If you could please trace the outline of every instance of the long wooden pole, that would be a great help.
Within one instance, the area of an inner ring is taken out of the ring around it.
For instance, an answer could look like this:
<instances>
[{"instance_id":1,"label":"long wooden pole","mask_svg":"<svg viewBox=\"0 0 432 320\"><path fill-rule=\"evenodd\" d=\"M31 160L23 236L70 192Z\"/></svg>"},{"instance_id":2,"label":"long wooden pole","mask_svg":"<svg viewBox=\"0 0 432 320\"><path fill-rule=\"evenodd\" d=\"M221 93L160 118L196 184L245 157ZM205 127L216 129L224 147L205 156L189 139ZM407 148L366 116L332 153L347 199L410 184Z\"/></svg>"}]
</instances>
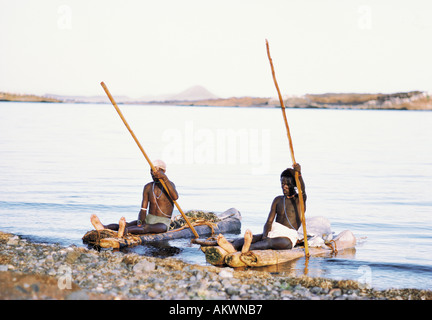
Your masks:
<instances>
[{"instance_id":1,"label":"long wooden pole","mask_svg":"<svg viewBox=\"0 0 432 320\"><path fill-rule=\"evenodd\" d=\"M147 155L145 151L132 130L123 115L121 111L117 105L115 101L104 82L101 82L101 85L106 93L111 102L125 125L135 141L145 158L149 164L153 172L156 172L156 170L150 159ZM199 238L199 235L191 224L187 217L181 208L175 200L171 199L181 214L192 231L196 238ZM165 183L162 179L159 179L163 187L169 195L169 191Z\"/></svg>"},{"instance_id":2,"label":"long wooden pole","mask_svg":"<svg viewBox=\"0 0 432 320\"><path fill-rule=\"evenodd\" d=\"M292 141L289 127L286 115L285 106L283 100L276 78L273 63L270 54L269 44L266 38L266 43L267 53L271 68L273 78L276 89L278 94L284 121L287 133L293 165L297 164L294 155L294 150ZM299 200L301 212L301 217L303 228L304 239L305 249L305 253L306 257L309 257L309 250L308 246L306 225L305 216L304 200L301 186L299 178L299 173L295 170L295 180L298 191L299 196Z\"/></svg>"}]
</instances>

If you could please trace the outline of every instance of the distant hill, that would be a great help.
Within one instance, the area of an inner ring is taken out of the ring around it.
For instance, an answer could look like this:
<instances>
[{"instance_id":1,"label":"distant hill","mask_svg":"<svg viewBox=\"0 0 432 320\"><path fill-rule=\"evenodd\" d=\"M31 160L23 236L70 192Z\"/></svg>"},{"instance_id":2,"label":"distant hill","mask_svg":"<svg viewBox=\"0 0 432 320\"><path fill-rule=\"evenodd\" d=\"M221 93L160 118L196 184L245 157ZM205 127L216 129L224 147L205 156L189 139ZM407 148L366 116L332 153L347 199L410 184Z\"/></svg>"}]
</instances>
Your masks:
<instances>
[{"instance_id":1,"label":"distant hill","mask_svg":"<svg viewBox=\"0 0 432 320\"><path fill-rule=\"evenodd\" d=\"M169 100L178 101L190 101L203 100L218 99L218 97L209 91L205 88L197 85L189 88L177 94L171 96Z\"/></svg>"},{"instance_id":2,"label":"distant hill","mask_svg":"<svg viewBox=\"0 0 432 320\"><path fill-rule=\"evenodd\" d=\"M202 86L196 85L185 90L179 93L173 94L168 94L149 96L144 96L134 101L138 102L163 102L184 101L188 101L207 100L218 99L219 97L215 95L208 90Z\"/></svg>"},{"instance_id":3,"label":"distant hill","mask_svg":"<svg viewBox=\"0 0 432 320\"><path fill-rule=\"evenodd\" d=\"M218 99L218 97L212 93L202 86L197 85L189 88L179 93L172 94L154 95L145 96L138 98L132 98L125 96L113 96L117 103L136 103L159 102L189 101L205 100ZM96 96L70 96L60 95L48 94L44 96L51 99L55 99L59 101L72 103L76 102L80 103L105 103L109 102L108 98L104 95Z\"/></svg>"}]
</instances>

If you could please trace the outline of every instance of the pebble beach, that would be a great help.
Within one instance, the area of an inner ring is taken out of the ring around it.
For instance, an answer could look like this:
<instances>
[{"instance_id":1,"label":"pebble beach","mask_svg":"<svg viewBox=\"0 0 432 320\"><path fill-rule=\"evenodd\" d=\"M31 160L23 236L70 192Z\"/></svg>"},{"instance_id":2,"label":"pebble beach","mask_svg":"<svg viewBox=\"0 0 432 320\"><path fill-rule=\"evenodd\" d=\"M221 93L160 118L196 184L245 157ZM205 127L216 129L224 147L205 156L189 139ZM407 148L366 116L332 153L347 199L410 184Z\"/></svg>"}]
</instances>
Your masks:
<instances>
[{"instance_id":1,"label":"pebble beach","mask_svg":"<svg viewBox=\"0 0 432 320\"><path fill-rule=\"evenodd\" d=\"M352 280L342 280L338 281L321 278L312 278L307 276L293 277L253 270L237 270L212 266L191 265L173 258L159 258L143 256L137 254L106 250L102 251L74 246L65 247L57 244L35 243L16 235L0 232L0 299L5 300L432 300L432 290L402 289L375 290Z\"/></svg>"}]
</instances>

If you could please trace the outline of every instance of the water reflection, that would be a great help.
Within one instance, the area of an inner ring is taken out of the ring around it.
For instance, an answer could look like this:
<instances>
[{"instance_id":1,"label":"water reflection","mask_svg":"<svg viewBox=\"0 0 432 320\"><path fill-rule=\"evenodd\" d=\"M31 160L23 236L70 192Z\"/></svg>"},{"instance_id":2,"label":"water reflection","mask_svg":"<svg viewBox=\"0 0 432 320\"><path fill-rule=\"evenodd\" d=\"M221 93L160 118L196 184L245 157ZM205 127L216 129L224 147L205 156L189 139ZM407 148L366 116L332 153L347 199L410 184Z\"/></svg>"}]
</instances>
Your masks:
<instances>
[{"instance_id":1,"label":"water reflection","mask_svg":"<svg viewBox=\"0 0 432 320\"><path fill-rule=\"evenodd\" d=\"M252 270L268 272L276 275L285 276L299 276L304 275L314 277L329 277L328 265L325 264L329 258L336 259L352 260L355 258L356 248L350 248L339 252L327 253L317 256L307 258L305 257L279 264L254 268ZM235 268L235 270L245 270L249 268L244 267L242 268Z\"/></svg>"},{"instance_id":2,"label":"water reflection","mask_svg":"<svg viewBox=\"0 0 432 320\"><path fill-rule=\"evenodd\" d=\"M146 244L133 247L127 247L120 250L121 252L126 253L135 253L141 255L154 257L161 258L172 257L177 255L181 253L184 249L171 245L167 239L166 241L150 242L146 243Z\"/></svg>"}]
</instances>

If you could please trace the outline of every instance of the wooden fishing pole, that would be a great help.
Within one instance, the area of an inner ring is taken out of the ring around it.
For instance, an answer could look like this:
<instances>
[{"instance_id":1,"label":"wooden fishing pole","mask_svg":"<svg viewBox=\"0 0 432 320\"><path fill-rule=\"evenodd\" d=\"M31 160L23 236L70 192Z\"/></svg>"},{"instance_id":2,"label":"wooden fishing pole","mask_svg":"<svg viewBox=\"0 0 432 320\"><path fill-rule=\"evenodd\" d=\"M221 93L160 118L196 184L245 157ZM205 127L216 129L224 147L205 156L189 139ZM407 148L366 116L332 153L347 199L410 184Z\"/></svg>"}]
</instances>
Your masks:
<instances>
[{"instance_id":1,"label":"wooden fishing pole","mask_svg":"<svg viewBox=\"0 0 432 320\"><path fill-rule=\"evenodd\" d=\"M274 82L278 95L280 103L288 138L293 166L297 163L296 162L294 154L294 150L292 141L289 127L286 115L285 106L283 100L276 78L273 63L270 54L269 44L267 38L266 41L267 54L271 67L272 75ZM306 257L309 257L309 252L306 227L305 214L303 195L302 189L299 178L299 173L295 170L295 180L298 191L299 196L299 200L301 212L301 217L303 228L304 241L305 249L305 253Z\"/></svg>"},{"instance_id":2,"label":"wooden fishing pole","mask_svg":"<svg viewBox=\"0 0 432 320\"><path fill-rule=\"evenodd\" d=\"M135 141L150 166L152 171L156 173L156 170L150 159L147 155L145 151L132 130L123 115L121 111L117 105L115 101L104 82L101 82L101 85L106 93L111 102L125 125ZM177 208L185 220L187 224L192 231L196 238L200 238L198 234L181 208L176 201L171 198L169 191L165 183L162 179L159 179L163 187L166 191Z\"/></svg>"}]
</instances>

